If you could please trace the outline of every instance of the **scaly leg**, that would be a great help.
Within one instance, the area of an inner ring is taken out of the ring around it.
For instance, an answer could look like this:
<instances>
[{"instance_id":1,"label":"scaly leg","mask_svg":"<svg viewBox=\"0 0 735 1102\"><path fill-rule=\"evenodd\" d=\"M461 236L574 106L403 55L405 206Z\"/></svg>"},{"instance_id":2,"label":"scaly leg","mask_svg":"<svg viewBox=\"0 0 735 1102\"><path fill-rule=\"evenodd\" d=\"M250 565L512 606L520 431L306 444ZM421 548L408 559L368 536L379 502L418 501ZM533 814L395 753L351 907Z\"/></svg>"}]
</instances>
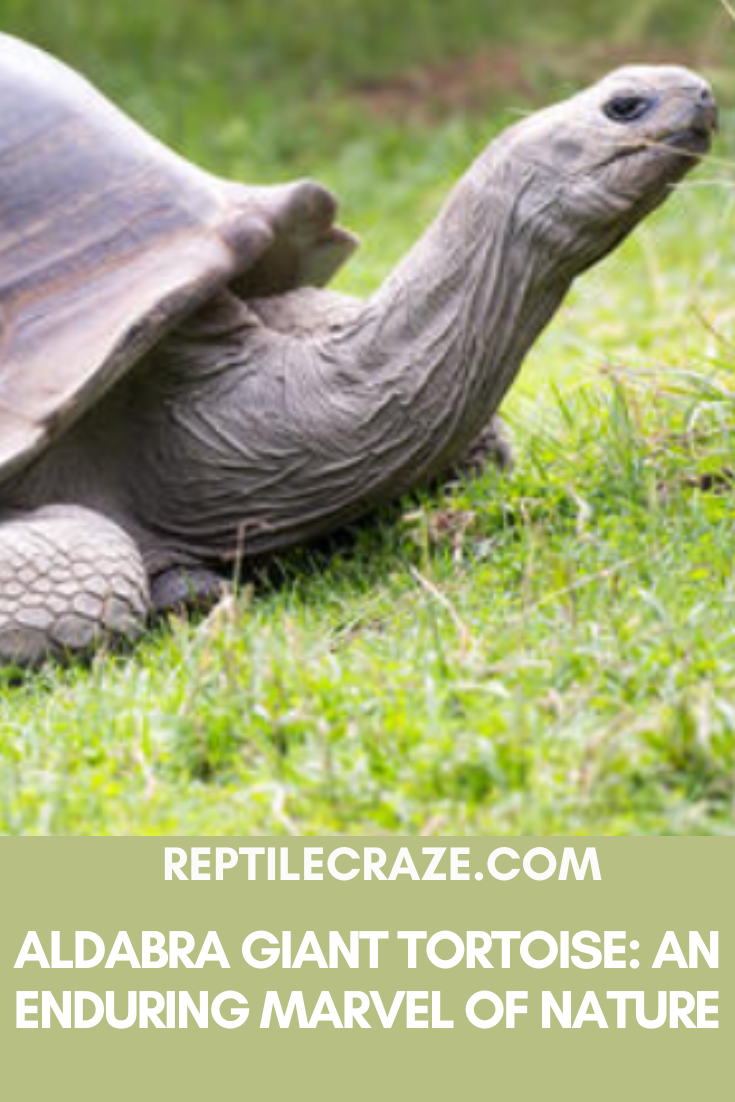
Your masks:
<instances>
[{"instance_id":1,"label":"scaly leg","mask_svg":"<svg viewBox=\"0 0 735 1102\"><path fill-rule=\"evenodd\" d=\"M149 584L143 561L135 542L116 524L94 511L71 505L52 505L27 513L17 513L0 522L0 663L21 666L36 666L49 657L88 654L104 642L133 641L144 628L150 608Z\"/></svg>"},{"instance_id":2,"label":"scaly leg","mask_svg":"<svg viewBox=\"0 0 735 1102\"><path fill-rule=\"evenodd\" d=\"M214 572L203 567L173 567L153 577L151 583L151 600L154 611L158 615L169 613L182 615L188 612L201 613L207 612L219 602L231 589L227 582Z\"/></svg>"},{"instance_id":3,"label":"scaly leg","mask_svg":"<svg viewBox=\"0 0 735 1102\"><path fill-rule=\"evenodd\" d=\"M511 472L514 466L514 450L503 419L496 415L473 441L462 456L454 465L450 473L453 476L478 476L491 464L504 472Z\"/></svg>"}]
</instances>

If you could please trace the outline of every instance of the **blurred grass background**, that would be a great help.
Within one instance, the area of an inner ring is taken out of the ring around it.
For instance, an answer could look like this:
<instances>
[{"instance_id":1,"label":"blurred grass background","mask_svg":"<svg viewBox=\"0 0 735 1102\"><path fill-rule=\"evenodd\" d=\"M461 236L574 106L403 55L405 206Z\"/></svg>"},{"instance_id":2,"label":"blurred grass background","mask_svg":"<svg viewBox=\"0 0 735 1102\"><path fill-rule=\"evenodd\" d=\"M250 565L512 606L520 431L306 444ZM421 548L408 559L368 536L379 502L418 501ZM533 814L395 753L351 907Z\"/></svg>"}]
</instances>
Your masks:
<instances>
[{"instance_id":1,"label":"blurred grass background","mask_svg":"<svg viewBox=\"0 0 735 1102\"><path fill-rule=\"evenodd\" d=\"M486 141L520 112L562 96L626 61L677 61L697 67L712 79L723 107L722 133L714 156L617 255L585 279L533 354L507 406L519 448L518 470L506 481L493 474L433 495L420 495L354 534L354 544L328 558L306 550L280 562L280 585L268 581L206 624L172 623L130 657L100 656L90 669L50 670L0 691L0 830L10 833L497 832L731 832L735 824L735 524L731 485L735 463L735 400L731 383L735 330L734 135L735 22L717 0L564 0L544 5L524 0L150 0L138 2L0 0L0 24L75 64L159 136L208 168L256 183L313 174L342 195L345 222L365 237L364 249L338 279L342 289L364 294L374 287L432 217L448 188Z\"/></svg>"}]
</instances>

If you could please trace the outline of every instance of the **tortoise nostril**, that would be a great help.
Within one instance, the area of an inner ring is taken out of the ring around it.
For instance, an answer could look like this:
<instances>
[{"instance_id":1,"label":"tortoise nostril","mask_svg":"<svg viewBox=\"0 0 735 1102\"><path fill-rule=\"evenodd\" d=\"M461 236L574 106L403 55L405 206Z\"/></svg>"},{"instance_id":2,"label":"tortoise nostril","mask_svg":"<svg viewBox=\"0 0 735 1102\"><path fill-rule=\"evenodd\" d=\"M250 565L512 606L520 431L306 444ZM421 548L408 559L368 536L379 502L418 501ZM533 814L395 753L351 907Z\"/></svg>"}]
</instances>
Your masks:
<instances>
[{"instance_id":1,"label":"tortoise nostril","mask_svg":"<svg viewBox=\"0 0 735 1102\"><path fill-rule=\"evenodd\" d=\"M716 131L718 127L719 115L717 104L713 93L709 87L705 86L700 90L697 102L697 109L698 123L700 128L709 132Z\"/></svg>"}]
</instances>

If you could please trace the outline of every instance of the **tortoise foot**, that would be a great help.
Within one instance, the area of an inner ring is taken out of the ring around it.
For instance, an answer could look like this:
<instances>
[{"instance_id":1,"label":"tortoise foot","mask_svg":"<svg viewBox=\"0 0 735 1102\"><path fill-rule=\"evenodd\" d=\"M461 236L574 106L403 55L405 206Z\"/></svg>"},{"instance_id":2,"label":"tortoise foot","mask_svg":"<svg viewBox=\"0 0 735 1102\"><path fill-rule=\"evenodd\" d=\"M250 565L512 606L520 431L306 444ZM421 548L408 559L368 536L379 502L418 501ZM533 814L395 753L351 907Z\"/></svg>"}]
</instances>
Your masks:
<instances>
[{"instance_id":1,"label":"tortoise foot","mask_svg":"<svg viewBox=\"0 0 735 1102\"><path fill-rule=\"evenodd\" d=\"M203 613L208 611L218 603L228 590L227 583L214 572L202 567L174 567L155 576L151 582L151 594L153 609L158 616L168 613L183 614L189 612Z\"/></svg>"},{"instance_id":2,"label":"tortoise foot","mask_svg":"<svg viewBox=\"0 0 735 1102\"><path fill-rule=\"evenodd\" d=\"M451 471L452 476L474 477L480 475L490 464L503 472L511 473L515 465L514 450L507 427L499 416L495 416L476 438Z\"/></svg>"},{"instance_id":3,"label":"tortoise foot","mask_svg":"<svg viewBox=\"0 0 735 1102\"><path fill-rule=\"evenodd\" d=\"M102 644L133 641L140 635L146 623L149 607L148 583L144 565L135 543L119 526L95 512L77 506L50 506L23 514L16 514L0 523L0 664L34 668L47 659L90 654Z\"/></svg>"}]
</instances>

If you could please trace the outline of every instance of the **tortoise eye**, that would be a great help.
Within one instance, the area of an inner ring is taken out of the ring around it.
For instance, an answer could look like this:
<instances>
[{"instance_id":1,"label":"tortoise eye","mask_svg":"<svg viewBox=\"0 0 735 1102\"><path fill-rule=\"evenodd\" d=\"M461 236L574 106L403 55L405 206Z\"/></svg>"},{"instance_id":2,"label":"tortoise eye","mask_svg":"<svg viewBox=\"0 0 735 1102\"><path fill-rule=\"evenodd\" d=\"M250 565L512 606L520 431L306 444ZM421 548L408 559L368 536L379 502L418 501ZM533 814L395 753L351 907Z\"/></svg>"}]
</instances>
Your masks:
<instances>
[{"instance_id":1,"label":"tortoise eye","mask_svg":"<svg viewBox=\"0 0 735 1102\"><path fill-rule=\"evenodd\" d=\"M640 95L618 95L607 102L604 107L604 112L608 119L614 122L624 124L630 123L640 120L649 112L653 105L653 101L648 97Z\"/></svg>"}]
</instances>

